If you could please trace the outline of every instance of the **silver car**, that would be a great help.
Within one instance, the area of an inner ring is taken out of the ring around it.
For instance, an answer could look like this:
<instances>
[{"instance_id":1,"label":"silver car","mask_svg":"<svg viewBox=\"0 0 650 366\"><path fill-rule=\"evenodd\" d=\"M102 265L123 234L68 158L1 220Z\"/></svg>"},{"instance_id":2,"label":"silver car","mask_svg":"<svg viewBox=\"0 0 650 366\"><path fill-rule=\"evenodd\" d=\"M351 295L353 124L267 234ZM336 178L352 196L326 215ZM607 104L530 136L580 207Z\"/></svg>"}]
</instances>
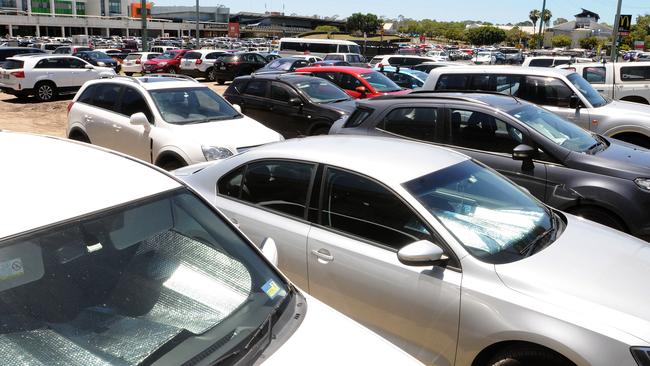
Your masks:
<instances>
[{"instance_id":1,"label":"silver car","mask_svg":"<svg viewBox=\"0 0 650 366\"><path fill-rule=\"evenodd\" d=\"M185 167L175 173L217 206L257 244L269 235L277 241L280 268L297 284L327 304L370 327L422 361L439 365L650 365L650 296L645 283L650 276L650 247L635 238L545 206L501 175L464 155L431 145L377 137L343 136L321 136L265 145L210 165Z\"/></svg>"},{"instance_id":2,"label":"silver car","mask_svg":"<svg viewBox=\"0 0 650 366\"><path fill-rule=\"evenodd\" d=\"M433 69L421 90L470 91L474 90L498 92L514 96L542 106L587 130L645 147L650 149L650 106L637 103L611 100L603 96L586 80L575 71L549 68L503 66L497 67L463 67Z\"/></svg>"}]
</instances>

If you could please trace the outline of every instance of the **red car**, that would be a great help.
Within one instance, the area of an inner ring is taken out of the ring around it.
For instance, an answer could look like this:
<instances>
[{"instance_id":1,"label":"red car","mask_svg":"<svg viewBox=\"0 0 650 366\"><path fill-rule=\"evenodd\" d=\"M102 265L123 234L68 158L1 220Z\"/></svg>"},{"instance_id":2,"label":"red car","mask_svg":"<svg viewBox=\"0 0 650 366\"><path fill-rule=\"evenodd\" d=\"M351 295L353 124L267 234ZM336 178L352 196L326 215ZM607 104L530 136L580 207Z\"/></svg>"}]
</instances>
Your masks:
<instances>
[{"instance_id":1,"label":"red car","mask_svg":"<svg viewBox=\"0 0 650 366\"><path fill-rule=\"evenodd\" d=\"M370 98L382 95L391 94L407 94L410 90L401 88L391 80L381 73L368 68L356 67L335 66L333 67L323 66L321 67L308 67L297 69L296 72L310 73L316 76L329 81L337 85L353 98Z\"/></svg>"},{"instance_id":2,"label":"red car","mask_svg":"<svg viewBox=\"0 0 650 366\"><path fill-rule=\"evenodd\" d=\"M189 51L189 49L175 49L166 51L162 54L154 59L148 60L143 64L143 73L156 73L160 72L165 73L177 73L180 68L180 61L183 55Z\"/></svg>"}]
</instances>

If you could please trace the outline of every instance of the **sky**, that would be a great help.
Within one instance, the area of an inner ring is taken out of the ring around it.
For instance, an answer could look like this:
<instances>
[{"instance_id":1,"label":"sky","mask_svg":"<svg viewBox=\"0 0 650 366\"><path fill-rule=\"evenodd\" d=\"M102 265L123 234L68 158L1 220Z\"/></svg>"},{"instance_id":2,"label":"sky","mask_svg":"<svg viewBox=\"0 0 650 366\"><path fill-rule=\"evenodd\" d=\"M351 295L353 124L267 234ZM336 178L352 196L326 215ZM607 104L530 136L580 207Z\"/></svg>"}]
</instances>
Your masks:
<instances>
[{"instance_id":1,"label":"sky","mask_svg":"<svg viewBox=\"0 0 650 366\"><path fill-rule=\"evenodd\" d=\"M222 0L212 1L200 0L201 5L210 6L221 4L230 8L231 13L242 11L260 12L269 11L283 11L287 14L330 16L337 15L344 18L355 12L372 13L392 18L402 15L408 18L419 19L427 18L443 21L481 20L499 24L513 23L528 20L529 10L542 8L542 0L373 0ZM602 21L613 24L618 0L546 0L547 6L551 11L554 19L560 17L573 20L575 14L579 13L583 7L599 14ZM622 13L635 15L650 13L650 0L623 0ZM153 0L156 5L195 5L195 0Z\"/></svg>"}]
</instances>

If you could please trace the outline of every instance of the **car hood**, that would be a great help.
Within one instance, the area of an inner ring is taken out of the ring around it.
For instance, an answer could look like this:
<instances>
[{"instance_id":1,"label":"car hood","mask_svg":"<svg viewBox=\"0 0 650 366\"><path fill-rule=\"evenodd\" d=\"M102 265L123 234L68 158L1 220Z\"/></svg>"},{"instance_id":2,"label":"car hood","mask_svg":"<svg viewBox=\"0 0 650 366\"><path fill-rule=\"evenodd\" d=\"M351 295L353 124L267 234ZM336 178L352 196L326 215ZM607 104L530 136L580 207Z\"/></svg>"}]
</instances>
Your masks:
<instances>
[{"instance_id":1,"label":"car hood","mask_svg":"<svg viewBox=\"0 0 650 366\"><path fill-rule=\"evenodd\" d=\"M610 144L607 149L598 152L594 155L588 155L572 152L567 159L566 164L574 169L578 169L611 176L626 179L634 179L640 177L650 177L650 150L615 139L606 138Z\"/></svg>"},{"instance_id":2,"label":"car hood","mask_svg":"<svg viewBox=\"0 0 650 366\"><path fill-rule=\"evenodd\" d=\"M633 102L622 101L616 100L612 100L607 104L601 107L596 108L589 110L598 113L602 113L608 116L613 116L618 115L612 113L622 113L622 115L627 117L642 118L650 123L650 105ZM650 128L650 125L647 126Z\"/></svg>"},{"instance_id":3,"label":"car hood","mask_svg":"<svg viewBox=\"0 0 650 366\"><path fill-rule=\"evenodd\" d=\"M535 298L540 302L552 305L554 309L558 309L572 321L581 322L582 326L600 330L604 326L621 331L650 343L650 307L648 301L647 281L650 276L650 247L648 243L631 236L592 222L567 214L568 223L565 230L553 244L528 258L512 263L495 266L495 270L506 286L519 292Z\"/></svg>"},{"instance_id":4,"label":"car hood","mask_svg":"<svg viewBox=\"0 0 650 366\"><path fill-rule=\"evenodd\" d=\"M226 147L235 153L237 148L255 146L267 143L280 141L284 138L275 131L246 116L236 119L183 125L170 125L176 135L180 135L187 140L197 142L204 146L211 146Z\"/></svg>"},{"instance_id":5,"label":"car hood","mask_svg":"<svg viewBox=\"0 0 650 366\"><path fill-rule=\"evenodd\" d=\"M356 103L353 99L334 103L323 103L319 104L320 107L334 111L340 114L351 114L356 108Z\"/></svg>"},{"instance_id":6,"label":"car hood","mask_svg":"<svg viewBox=\"0 0 650 366\"><path fill-rule=\"evenodd\" d=\"M374 333L314 298L305 294L307 301L307 309L305 318L298 328L282 346L261 363L265 366L281 366L298 364L311 365L402 365L406 366L422 364L414 358Z\"/></svg>"}]
</instances>

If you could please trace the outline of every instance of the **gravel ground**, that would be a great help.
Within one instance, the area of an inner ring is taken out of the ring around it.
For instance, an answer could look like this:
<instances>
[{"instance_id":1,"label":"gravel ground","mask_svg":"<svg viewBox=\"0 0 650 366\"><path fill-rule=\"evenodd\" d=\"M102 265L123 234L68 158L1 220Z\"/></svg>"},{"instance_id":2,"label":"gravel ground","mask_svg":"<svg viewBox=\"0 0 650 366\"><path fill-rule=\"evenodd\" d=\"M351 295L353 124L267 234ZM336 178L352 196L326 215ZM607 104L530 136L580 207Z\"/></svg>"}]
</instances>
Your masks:
<instances>
[{"instance_id":1,"label":"gravel ground","mask_svg":"<svg viewBox=\"0 0 650 366\"><path fill-rule=\"evenodd\" d=\"M73 98L74 95L64 96L53 102L41 103L37 102L33 97L25 101L19 100L11 95L0 92L0 130L7 130L65 137L67 118L67 106ZM206 83L219 94L223 94L228 85L221 86L214 83Z\"/></svg>"}]
</instances>

